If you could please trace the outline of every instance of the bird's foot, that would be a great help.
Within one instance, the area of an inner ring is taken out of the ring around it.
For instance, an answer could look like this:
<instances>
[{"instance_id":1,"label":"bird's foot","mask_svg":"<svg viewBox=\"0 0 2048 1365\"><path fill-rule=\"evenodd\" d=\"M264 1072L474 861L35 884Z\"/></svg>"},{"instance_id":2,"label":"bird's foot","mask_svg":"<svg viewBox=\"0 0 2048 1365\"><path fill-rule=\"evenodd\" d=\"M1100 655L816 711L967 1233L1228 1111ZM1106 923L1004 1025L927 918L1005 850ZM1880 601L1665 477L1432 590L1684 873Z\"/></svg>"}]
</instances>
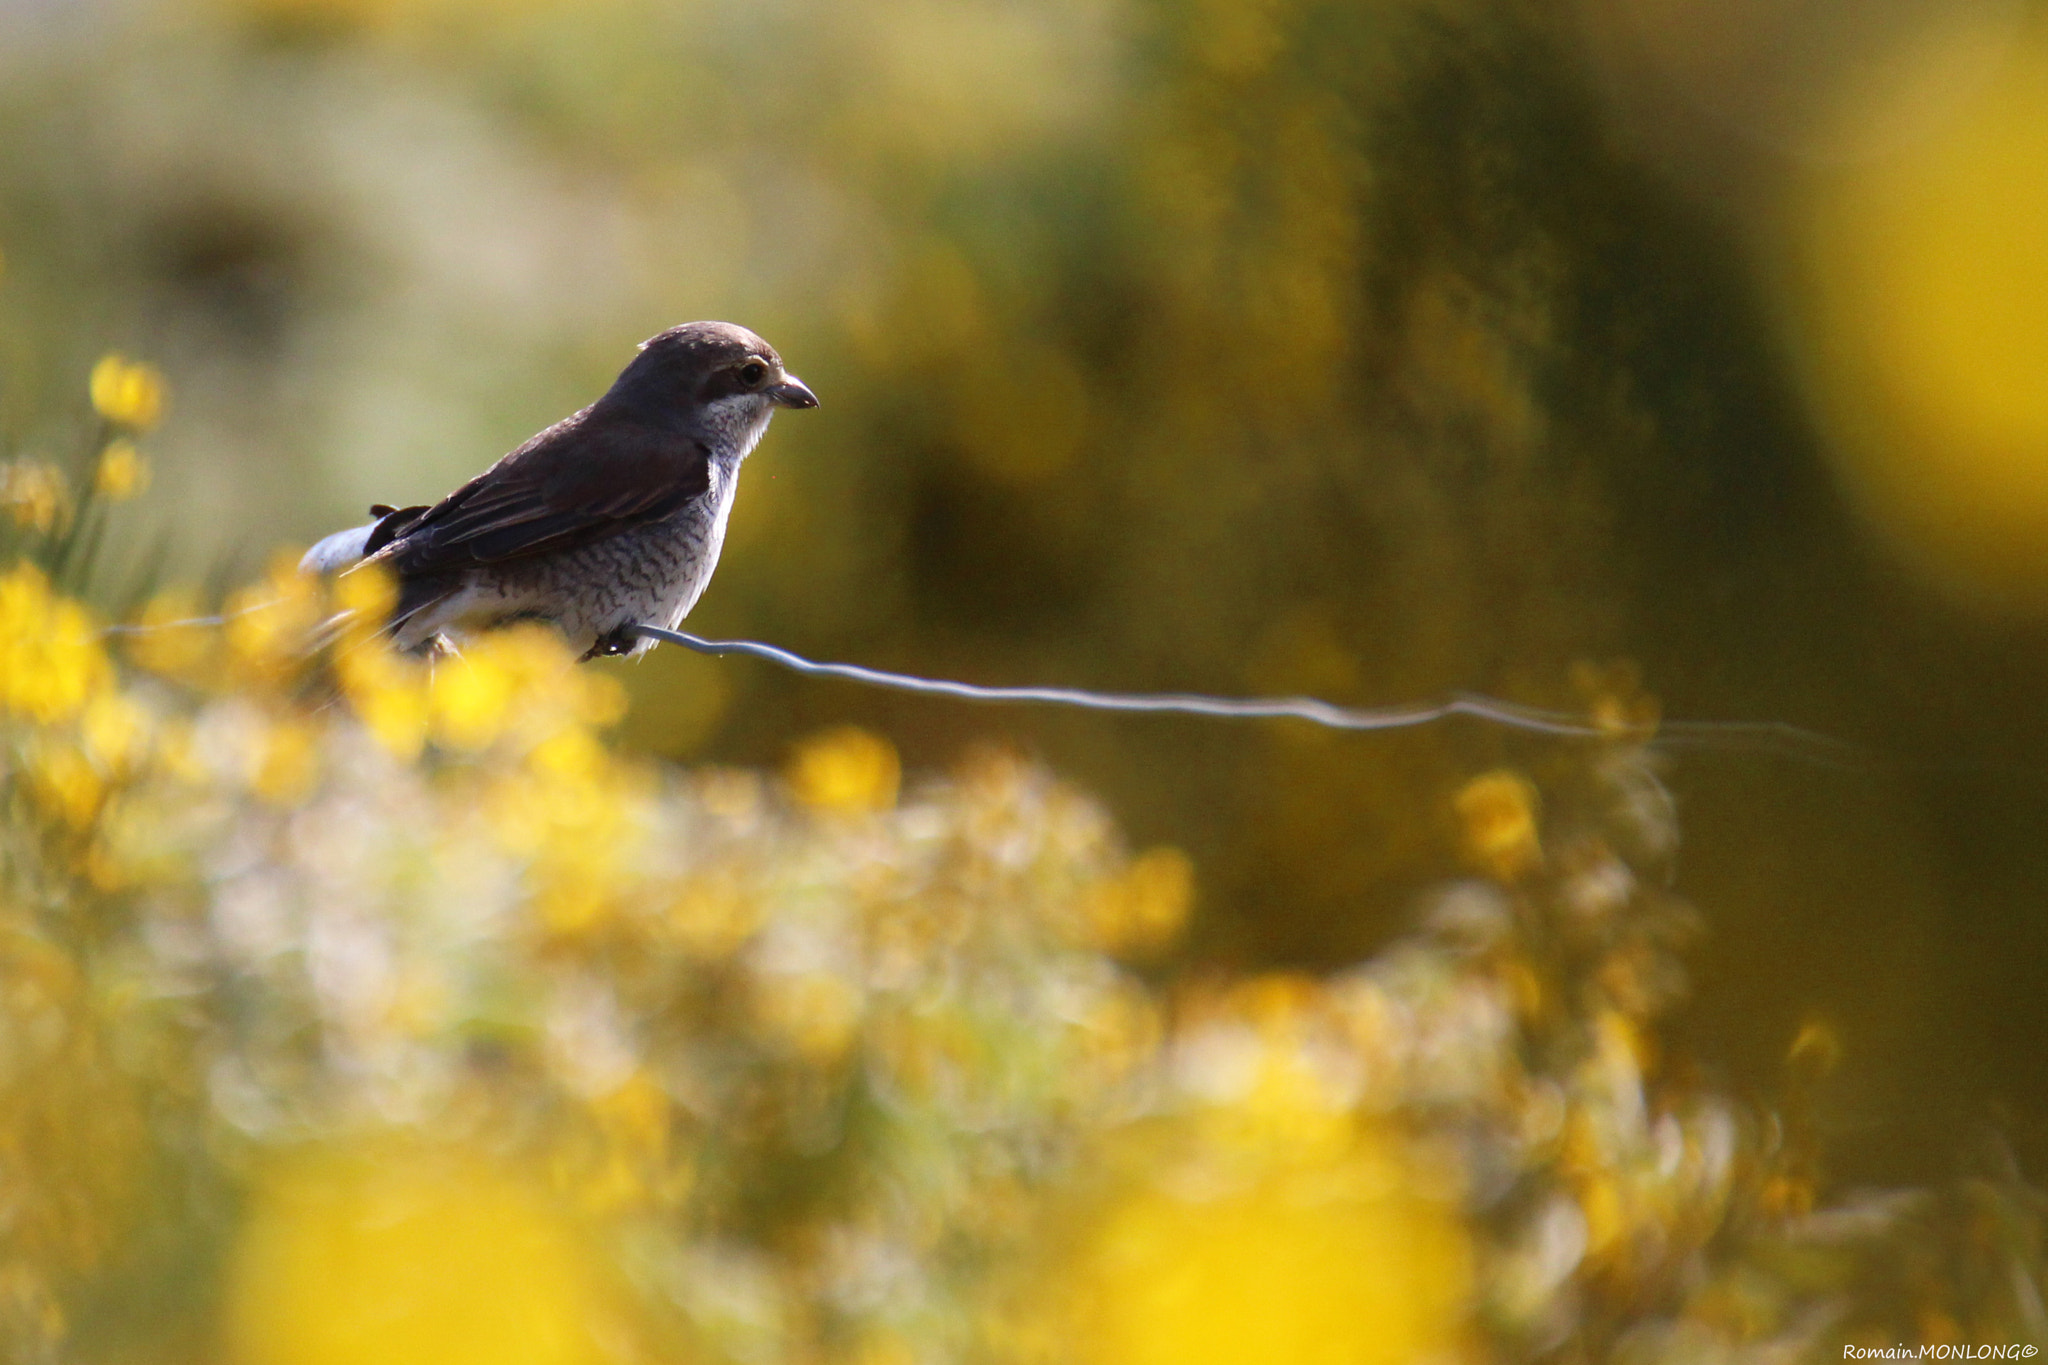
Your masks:
<instances>
[{"instance_id":1,"label":"bird's foot","mask_svg":"<svg viewBox=\"0 0 2048 1365\"><path fill-rule=\"evenodd\" d=\"M595 658L627 655L633 652L642 641L636 624L629 623L600 635L579 661L588 661Z\"/></svg>"}]
</instances>

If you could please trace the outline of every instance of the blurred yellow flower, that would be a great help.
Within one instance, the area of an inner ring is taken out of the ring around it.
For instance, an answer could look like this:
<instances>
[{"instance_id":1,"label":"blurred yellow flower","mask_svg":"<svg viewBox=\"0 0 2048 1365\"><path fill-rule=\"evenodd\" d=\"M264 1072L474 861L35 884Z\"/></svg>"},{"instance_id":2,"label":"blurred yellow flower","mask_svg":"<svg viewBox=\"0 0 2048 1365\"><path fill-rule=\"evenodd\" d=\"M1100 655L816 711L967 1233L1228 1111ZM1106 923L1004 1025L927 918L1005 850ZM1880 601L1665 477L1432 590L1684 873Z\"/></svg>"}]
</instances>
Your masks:
<instances>
[{"instance_id":1,"label":"blurred yellow flower","mask_svg":"<svg viewBox=\"0 0 2048 1365\"><path fill-rule=\"evenodd\" d=\"M1543 856L1537 826L1538 792L1524 777L1504 769L1482 775L1468 782L1454 797L1454 808L1460 820L1466 856L1481 869L1504 881L1513 881L1540 865Z\"/></svg>"},{"instance_id":2,"label":"blurred yellow flower","mask_svg":"<svg viewBox=\"0 0 2048 1365\"><path fill-rule=\"evenodd\" d=\"M531 768L537 773L560 778L593 778L602 774L610 757L598 738L578 726L555 731L534 747L530 757ZM561 789L566 794L570 788L565 786Z\"/></svg>"},{"instance_id":3,"label":"blurred yellow flower","mask_svg":"<svg viewBox=\"0 0 2048 1365\"><path fill-rule=\"evenodd\" d=\"M241 1365L592 1365L619 1358L599 1343L617 1338L606 1296L591 1274L592 1257L573 1224L550 1204L539 1185L470 1151L444 1153L392 1144L317 1154L278 1169L259 1189L232 1258L226 1312L229 1360Z\"/></svg>"},{"instance_id":4,"label":"blurred yellow flower","mask_svg":"<svg viewBox=\"0 0 2048 1365\"><path fill-rule=\"evenodd\" d=\"M1164 1033L1160 1007L1147 992L1131 983L1105 994L1079 1024L1075 1041L1079 1054L1077 1062L1095 1084L1113 1085L1137 1072L1157 1055Z\"/></svg>"},{"instance_id":5,"label":"blurred yellow flower","mask_svg":"<svg viewBox=\"0 0 2048 1365\"><path fill-rule=\"evenodd\" d=\"M432 673L429 700L435 739L460 750L481 750L495 741L511 718L515 707L526 699L519 694L517 677L503 665L498 651L490 647L488 637L466 650L461 657L442 662Z\"/></svg>"},{"instance_id":6,"label":"blurred yellow flower","mask_svg":"<svg viewBox=\"0 0 2048 1365\"><path fill-rule=\"evenodd\" d=\"M42 805L75 830L90 827L99 810L107 788L101 776L84 754L71 744L50 742L38 745L31 752L29 769L33 788Z\"/></svg>"},{"instance_id":7,"label":"blurred yellow flower","mask_svg":"<svg viewBox=\"0 0 2048 1365\"><path fill-rule=\"evenodd\" d=\"M138 665L164 676L198 684L216 681L212 665L221 639L218 626L187 624L203 617L203 606L198 594L189 588L177 587L155 594L144 607L137 624L143 628L123 638L126 652Z\"/></svg>"},{"instance_id":8,"label":"blurred yellow flower","mask_svg":"<svg viewBox=\"0 0 2048 1365\"><path fill-rule=\"evenodd\" d=\"M861 1018L861 1000L858 990L836 976L823 972L767 973L756 987L755 1010L761 1023L799 1055L815 1063L827 1063L842 1055L852 1041Z\"/></svg>"},{"instance_id":9,"label":"blurred yellow flower","mask_svg":"<svg viewBox=\"0 0 2048 1365\"><path fill-rule=\"evenodd\" d=\"M1417 1193L1404 1163L1370 1133L1363 1133L1338 1159L1298 1165L1279 1162L1244 1183L1150 1180L1113 1207L1054 1276L1049 1295L1054 1323L1043 1358L1085 1365L1374 1365L1458 1356L1472 1276L1471 1253L1451 1203Z\"/></svg>"},{"instance_id":10,"label":"blurred yellow flower","mask_svg":"<svg viewBox=\"0 0 2048 1365\"><path fill-rule=\"evenodd\" d=\"M626 715L630 705L628 690L616 677L593 670L577 670L572 676L577 686L577 709L580 719L593 726L604 727L615 725Z\"/></svg>"},{"instance_id":11,"label":"blurred yellow flower","mask_svg":"<svg viewBox=\"0 0 2048 1365\"><path fill-rule=\"evenodd\" d=\"M1579 1203L1586 1230L1585 1254L1590 1258L1600 1258L1616 1251L1631 1225L1620 1183L1604 1169L1588 1173L1579 1189Z\"/></svg>"},{"instance_id":12,"label":"blurred yellow flower","mask_svg":"<svg viewBox=\"0 0 2048 1365\"><path fill-rule=\"evenodd\" d=\"M583 1214L609 1215L637 1207L672 1208L690 1192L696 1177L691 1153L672 1145L672 1105L666 1092L651 1072L640 1068L620 1084L592 1096L588 1102L589 1127L575 1132L551 1153L550 1170L554 1187Z\"/></svg>"},{"instance_id":13,"label":"blurred yellow flower","mask_svg":"<svg viewBox=\"0 0 2048 1365\"><path fill-rule=\"evenodd\" d=\"M274 682L296 673L306 661L317 628L328 612L322 583L298 572L295 558L282 554L274 557L265 579L234 594L227 604L226 638L231 659L240 674L258 680Z\"/></svg>"},{"instance_id":14,"label":"blurred yellow flower","mask_svg":"<svg viewBox=\"0 0 2048 1365\"><path fill-rule=\"evenodd\" d=\"M106 446L102 453L94 478L95 491L102 497L112 501L122 501L138 495L148 487L151 467L133 442L125 438L117 438Z\"/></svg>"},{"instance_id":15,"label":"blurred yellow flower","mask_svg":"<svg viewBox=\"0 0 2048 1365\"><path fill-rule=\"evenodd\" d=\"M422 666L396 655L380 640L368 640L343 646L336 663L336 674L356 714L380 745L396 758L411 759L421 753L427 737L429 714L426 672Z\"/></svg>"},{"instance_id":16,"label":"blurred yellow flower","mask_svg":"<svg viewBox=\"0 0 2048 1365\"><path fill-rule=\"evenodd\" d=\"M123 774L139 763L149 747L150 716L134 699L122 692L108 691L95 696L87 705L80 726L85 751L100 770L115 775Z\"/></svg>"},{"instance_id":17,"label":"blurred yellow flower","mask_svg":"<svg viewBox=\"0 0 2048 1365\"><path fill-rule=\"evenodd\" d=\"M793 796L800 803L816 810L837 814L858 814L889 809L895 805L900 779L900 764L895 748L888 740L855 726L841 726L821 732L800 743L785 772Z\"/></svg>"},{"instance_id":18,"label":"blurred yellow flower","mask_svg":"<svg viewBox=\"0 0 2048 1365\"><path fill-rule=\"evenodd\" d=\"M134 1075L105 1060L112 1021L105 1015L106 998L69 950L19 923L19 907L0 898L0 1028L5 1030L4 1066L0 1066L0 1178L9 1190L6 1237L0 1241L0 1354L11 1360L62 1358L68 1286L131 1236L140 1178L148 1163L148 1102Z\"/></svg>"},{"instance_id":19,"label":"blurred yellow flower","mask_svg":"<svg viewBox=\"0 0 2048 1365\"><path fill-rule=\"evenodd\" d=\"M334 582L333 595L336 610L351 613L351 625L360 635L372 635L382 628L397 600L398 588L395 575L380 563L364 563L339 576Z\"/></svg>"},{"instance_id":20,"label":"blurred yellow flower","mask_svg":"<svg viewBox=\"0 0 2048 1365\"><path fill-rule=\"evenodd\" d=\"M488 632L468 641L459 657L443 662L433 670L430 697L435 739L453 748L477 752L515 730L525 743L535 745L535 757L543 766L588 771L595 766L592 737L563 738L582 725L614 723L623 712L624 690L614 678L578 666L558 632L536 625Z\"/></svg>"},{"instance_id":21,"label":"blurred yellow flower","mask_svg":"<svg viewBox=\"0 0 2048 1365\"><path fill-rule=\"evenodd\" d=\"M729 956L758 928L764 912L758 898L732 869L715 869L686 881L670 906L668 919L682 948L693 955L711 960Z\"/></svg>"},{"instance_id":22,"label":"blurred yellow flower","mask_svg":"<svg viewBox=\"0 0 2048 1365\"><path fill-rule=\"evenodd\" d=\"M160 371L147 363L131 362L117 354L108 354L97 363L91 373L88 387L93 407L106 421L135 430L149 430L161 420L167 389Z\"/></svg>"},{"instance_id":23,"label":"blurred yellow flower","mask_svg":"<svg viewBox=\"0 0 2048 1365\"><path fill-rule=\"evenodd\" d=\"M75 716L90 699L112 683L112 669L92 623L80 606L53 593L42 572L25 561L0 578L0 708L45 723Z\"/></svg>"},{"instance_id":24,"label":"blurred yellow flower","mask_svg":"<svg viewBox=\"0 0 2048 1365\"><path fill-rule=\"evenodd\" d=\"M670 1133L670 1101L659 1082L645 1070L635 1071L624 1083L592 1100L592 1111L609 1136L641 1155L658 1158L666 1154Z\"/></svg>"},{"instance_id":25,"label":"blurred yellow flower","mask_svg":"<svg viewBox=\"0 0 2048 1365\"><path fill-rule=\"evenodd\" d=\"M1194 868L1187 855L1177 848L1162 846L1143 853L1118 875L1105 880L1089 897L1086 908L1088 939L1092 945L1113 953L1133 953L1154 950L1171 942L1183 929L1194 899Z\"/></svg>"},{"instance_id":26,"label":"blurred yellow flower","mask_svg":"<svg viewBox=\"0 0 2048 1365\"><path fill-rule=\"evenodd\" d=\"M528 754L524 764L503 773L489 788L484 805L497 839L506 850L526 860L534 914L553 933L574 934L592 929L608 918L627 889L624 860L644 836L651 785L641 769L616 759L588 729L573 724L547 736Z\"/></svg>"},{"instance_id":27,"label":"blurred yellow flower","mask_svg":"<svg viewBox=\"0 0 2048 1365\"><path fill-rule=\"evenodd\" d=\"M1950 14L1867 64L1869 76L1846 87L1838 102L1841 127L1874 125L1949 79L1966 52L2001 52L1984 77L1958 89L1945 115L1921 136L1882 155L1807 168L1787 215L1802 288L1790 316L1811 402L1849 489L1873 522L1942 586L1996 606L2048 611L2048 345L2048 255L2041 252L2038 225L2048 211L2048 32L2038 25L2008 46L1986 6L1932 8Z\"/></svg>"},{"instance_id":28,"label":"blurred yellow flower","mask_svg":"<svg viewBox=\"0 0 2048 1365\"><path fill-rule=\"evenodd\" d=\"M258 796L274 805L292 805L303 799L311 789L319 773L323 731L311 722L296 718L276 720L268 727L257 750L250 778L252 788Z\"/></svg>"},{"instance_id":29,"label":"blurred yellow flower","mask_svg":"<svg viewBox=\"0 0 2048 1365\"><path fill-rule=\"evenodd\" d=\"M40 461L18 460L0 466L0 503L18 527L46 533L61 521L69 505L69 494L62 477L52 466Z\"/></svg>"},{"instance_id":30,"label":"blurred yellow flower","mask_svg":"<svg viewBox=\"0 0 2048 1365\"><path fill-rule=\"evenodd\" d=\"M577 875L557 867L537 878L540 884L532 902L533 916L540 926L556 935L578 935L596 928L609 916L615 905L613 893L603 881Z\"/></svg>"}]
</instances>

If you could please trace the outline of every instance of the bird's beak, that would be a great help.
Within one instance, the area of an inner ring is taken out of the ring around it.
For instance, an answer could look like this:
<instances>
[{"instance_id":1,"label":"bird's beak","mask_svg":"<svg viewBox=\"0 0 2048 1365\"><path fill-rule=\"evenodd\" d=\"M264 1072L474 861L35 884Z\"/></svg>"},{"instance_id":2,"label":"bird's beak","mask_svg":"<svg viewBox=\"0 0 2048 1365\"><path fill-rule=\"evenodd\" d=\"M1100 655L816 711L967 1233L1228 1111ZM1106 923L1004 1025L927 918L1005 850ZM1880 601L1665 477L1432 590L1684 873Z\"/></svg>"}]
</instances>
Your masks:
<instances>
[{"instance_id":1,"label":"bird's beak","mask_svg":"<svg viewBox=\"0 0 2048 1365\"><path fill-rule=\"evenodd\" d=\"M787 408L816 408L819 401L809 388L796 376L785 374L784 381L766 390L767 394L776 405Z\"/></svg>"}]
</instances>

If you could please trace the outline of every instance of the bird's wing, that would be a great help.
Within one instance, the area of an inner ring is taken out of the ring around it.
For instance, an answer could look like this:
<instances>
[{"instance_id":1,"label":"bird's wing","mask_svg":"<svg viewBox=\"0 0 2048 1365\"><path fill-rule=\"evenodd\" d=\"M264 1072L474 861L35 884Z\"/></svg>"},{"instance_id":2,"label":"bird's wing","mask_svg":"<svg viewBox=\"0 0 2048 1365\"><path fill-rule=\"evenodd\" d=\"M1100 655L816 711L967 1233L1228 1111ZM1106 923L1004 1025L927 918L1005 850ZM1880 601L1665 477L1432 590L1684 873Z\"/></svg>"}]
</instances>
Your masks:
<instances>
[{"instance_id":1,"label":"bird's wing","mask_svg":"<svg viewBox=\"0 0 2048 1365\"><path fill-rule=\"evenodd\" d=\"M571 549L623 529L670 516L710 487L710 457L702 444L689 438L615 420L593 420L589 409L541 433L441 501L404 524L375 556L407 578L440 574L467 567Z\"/></svg>"}]
</instances>

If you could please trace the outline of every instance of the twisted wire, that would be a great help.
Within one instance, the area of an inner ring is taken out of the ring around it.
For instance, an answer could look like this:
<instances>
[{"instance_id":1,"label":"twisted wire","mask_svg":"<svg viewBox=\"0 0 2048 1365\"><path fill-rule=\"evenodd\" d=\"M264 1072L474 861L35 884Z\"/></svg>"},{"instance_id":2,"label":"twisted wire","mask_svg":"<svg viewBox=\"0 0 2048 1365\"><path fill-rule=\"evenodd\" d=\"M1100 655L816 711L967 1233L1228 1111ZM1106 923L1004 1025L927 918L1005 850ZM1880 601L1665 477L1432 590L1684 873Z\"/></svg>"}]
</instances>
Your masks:
<instances>
[{"instance_id":1,"label":"twisted wire","mask_svg":"<svg viewBox=\"0 0 2048 1365\"><path fill-rule=\"evenodd\" d=\"M710 656L744 656L767 662L805 676L831 678L867 686L981 704L1049 705L1104 712L1189 715L1229 719L1294 719L1337 730L1371 732L1407 729L1460 717L1557 738L1594 741L1650 736L1650 729L1604 724L1571 714L1461 691L1433 701L1374 708L1344 707L1312 696L1230 697L1196 693L1120 693L1051 686L989 686L894 672L855 664L814 660L769 643L747 640L713 640L682 631L640 624L632 633ZM1780 722L1668 721L1654 726L1654 744L1661 748L1737 748L1770 752L1833 766L1867 767L1872 757L1862 748L1817 732ZM225 626L231 615L213 615L147 624L118 624L103 628L107 635L128 635L169 629Z\"/></svg>"}]
</instances>

